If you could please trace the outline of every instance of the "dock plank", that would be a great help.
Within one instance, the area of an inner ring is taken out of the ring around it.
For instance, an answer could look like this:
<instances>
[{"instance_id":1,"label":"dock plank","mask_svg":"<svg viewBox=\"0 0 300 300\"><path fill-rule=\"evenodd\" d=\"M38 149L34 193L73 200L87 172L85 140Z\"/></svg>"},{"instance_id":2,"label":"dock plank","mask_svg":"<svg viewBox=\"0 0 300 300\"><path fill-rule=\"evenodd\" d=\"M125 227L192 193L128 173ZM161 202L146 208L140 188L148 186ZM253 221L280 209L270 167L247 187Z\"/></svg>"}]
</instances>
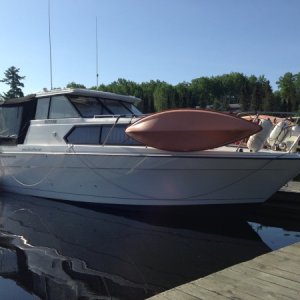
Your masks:
<instances>
[{"instance_id":1,"label":"dock plank","mask_svg":"<svg viewBox=\"0 0 300 300\"><path fill-rule=\"evenodd\" d=\"M230 277L235 279L239 288L245 290L246 287L251 286L248 290L250 293L250 290L254 296L261 297L262 295L262 299L267 299L265 298L271 297L271 299L276 299L277 295L281 299L300 299L299 297L300 286L295 286L294 281L287 281L289 280L270 275L266 273L255 272L251 273L247 267L240 268L242 269L235 268L231 270L226 272L226 276L230 276ZM290 286L287 284L289 282ZM244 283L247 282L247 284Z\"/></svg>"},{"instance_id":2,"label":"dock plank","mask_svg":"<svg viewBox=\"0 0 300 300\"><path fill-rule=\"evenodd\" d=\"M270 282L290 288L292 288L293 287L296 291L300 290L300 280L299 276L293 276L294 274L290 272L283 275L281 274L273 274L265 270L263 271L258 271L254 269L250 266L244 266L244 267L237 265L233 270L233 271L241 273L252 278L256 278L263 281Z\"/></svg>"},{"instance_id":3,"label":"dock plank","mask_svg":"<svg viewBox=\"0 0 300 300\"><path fill-rule=\"evenodd\" d=\"M250 266L249 264L248 267L256 271L257 272L264 272L281 277L288 279L294 280L295 281L300 282L300 278L299 274L296 274L292 272L285 270L283 270L272 265L270 266L266 264L261 263L253 260Z\"/></svg>"},{"instance_id":4,"label":"dock plank","mask_svg":"<svg viewBox=\"0 0 300 300\"><path fill-rule=\"evenodd\" d=\"M193 295L197 299L199 299L199 294L201 298L200 299L212 298L217 300L221 300L224 299L219 293L217 290L211 290L207 287L205 285L205 287L197 285L195 282L193 282L177 287L176 290L179 290L188 293L189 295ZM199 293L199 291L201 288L201 293Z\"/></svg>"},{"instance_id":5,"label":"dock plank","mask_svg":"<svg viewBox=\"0 0 300 300\"><path fill-rule=\"evenodd\" d=\"M241 263L205 277L180 286L150 298L151 300L170 299L208 299L219 300L223 299L264 300L272 299L293 300L300 300L300 242L290 246L268 253L246 262Z\"/></svg>"},{"instance_id":6,"label":"dock plank","mask_svg":"<svg viewBox=\"0 0 300 300\"><path fill-rule=\"evenodd\" d=\"M181 299L190 300L198 300L199 298L192 295L187 292L189 291L182 291L179 289L175 288L162 293L158 296L163 297L158 299L179 300L183 300Z\"/></svg>"},{"instance_id":7,"label":"dock plank","mask_svg":"<svg viewBox=\"0 0 300 300\"><path fill-rule=\"evenodd\" d=\"M215 291L223 300L224 298L235 299L256 300L261 298L257 297L253 291L252 285L246 282L241 285L237 285L236 280L226 275L220 273L213 276L213 277L197 281L196 283L199 287L208 289L211 291ZM202 293L198 293L199 298L202 299ZM209 298L205 297L204 299L214 299L213 297Z\"/></svg>"}]
</instances>

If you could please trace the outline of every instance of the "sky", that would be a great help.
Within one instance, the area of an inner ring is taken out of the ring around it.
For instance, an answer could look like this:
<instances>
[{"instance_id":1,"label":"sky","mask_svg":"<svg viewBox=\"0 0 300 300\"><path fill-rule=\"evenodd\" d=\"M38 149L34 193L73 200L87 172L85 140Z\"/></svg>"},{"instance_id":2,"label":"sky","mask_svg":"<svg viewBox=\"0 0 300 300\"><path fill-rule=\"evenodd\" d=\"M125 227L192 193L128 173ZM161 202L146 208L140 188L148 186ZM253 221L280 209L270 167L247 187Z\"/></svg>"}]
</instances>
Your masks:
<instances>
[{"instance_id":1,"label":"sky","mask_svg":"<svg viewBox=\"0 0 300 300\"><path fill-rule=\"evenodd\" d=\"M300 73L300 0L50 0L52 67L53 88L62 88L72 81L90 87L96 85L96 69L99 74L99 83L108 84L120 78L140 83L152 80L160 80L175 85L181 82L190 82L194 79L204 76L216 76L234 72L240 72L248 76L253 75L257 76L264 75L270 82L275 91L277 87L276 82L285 72ZM0 79L4 77L5 70L12 66L19 68L19 75L25 76L23 92L29 94L51 87L50 75L48 5L48 0L0 0ZM0 93L8 91L9 86L0 82ZM98 64L96 52L96 20L97 18Z\"/></svg>"}]
</instances>

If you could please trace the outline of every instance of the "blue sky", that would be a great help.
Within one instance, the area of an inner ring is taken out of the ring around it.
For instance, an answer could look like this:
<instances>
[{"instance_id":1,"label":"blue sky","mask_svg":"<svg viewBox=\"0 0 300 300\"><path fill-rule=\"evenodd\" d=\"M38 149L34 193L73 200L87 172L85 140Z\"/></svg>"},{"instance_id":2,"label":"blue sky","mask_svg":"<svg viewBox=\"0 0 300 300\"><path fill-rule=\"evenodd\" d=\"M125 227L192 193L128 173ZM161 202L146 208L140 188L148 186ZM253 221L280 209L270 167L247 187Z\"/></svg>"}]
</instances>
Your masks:
<instances>
[{"instance_id":1,"label":"blue sky","mask_svg":"<svg viewBox=\"0 0 300 300\"><path fill-rule=\"evenodd\" d=\"M51 20L53 75L53 87L65 87L69 82L74 81L90 87L96 84L96 16L98 20L99 76L99 83L109 84L121 77L138 83L157 79L173 84L204 76L215 76L233 72L240 72L246 75L265 75L275 90L278 78L286 72L300 73L300 0L51 0ZM50 88L48 26L48 0L0 0L0 79L6 69L13 65L20 69L20 75L26 76L24 90L25 94ZM8 90L8 86L0 83L0 93Z\"/></svg>"}]
</instances>

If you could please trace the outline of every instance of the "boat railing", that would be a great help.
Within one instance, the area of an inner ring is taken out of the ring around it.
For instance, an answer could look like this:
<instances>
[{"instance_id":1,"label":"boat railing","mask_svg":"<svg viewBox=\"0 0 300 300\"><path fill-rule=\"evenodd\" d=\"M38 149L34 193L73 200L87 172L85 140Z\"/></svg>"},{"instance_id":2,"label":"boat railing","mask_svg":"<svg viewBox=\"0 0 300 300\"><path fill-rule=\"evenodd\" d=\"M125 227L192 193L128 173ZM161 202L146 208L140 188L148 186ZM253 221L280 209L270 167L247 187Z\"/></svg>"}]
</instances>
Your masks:
<instances>
[{"instance_id":1,"label":"boat railing","mask_svg":"<svg viewBox=\"0 0 300 300\"><path fill-rule=\"evenodd\" d=\"M102 146L105 146L107 142L113 131L118 123L120 119L120 118L125 117L129 117L129 115L115 115L113 116L117 118L116 119L114 123L110 129L109 130L102 144ZM137 117L134 115L130 115L131 118L129 123L127 124L131 124L134 117Z\"/></svg>"},{"instance_id":2,"label":"boat railing","mask_svg":"<svg viewBox=\"0 0 300 300\"><path fill-rule=\"evenodd\" d=\"M93 118L120 118L122 117L127 118L131 118L138 117L137 115L131 114L126 114L118 115L114 114L110 114L108 115L94 115Z\"/></svg>"},{"instance_id":3,"label":"boat railing","mask_svg":"<svg viewBox=\"0 0 300 300\"><path fill-rule=\"evenodd\" d=\"M288 151L288 153L293 152L298 152L297 149L299 148L296 146L299 146L300 136L300 134L299 134L293 143L290 147Z\"/></svg>"},{"instance_id":4,"label":"boat railing","mask_svg":"<svg viewBox=\"0 0 300 300\"><path fill-rule=\"evenodd\" d=\"M141 116L134 114L119 114L121 115L114 114L110 114L108 115L94 115L93 119L100 118L114 118L115 120L108 132L104 139L104 140L101 145L104 146L106 145L114 130L119 122L120 119L123 118L129 119L129 122L126 122L127 125L130 125L140 118Z\"/></svg>"},{"instance_id":5,"label":"boat railing","mask_svg":"<svg viewBox=\"0 0 300 300\"><path fill-rule=\"evenodd\" d=\"M239 117L247 116L252 115L258 115L256 116L263 115L267 115L276 117L285 118L297 117L297 113L291 112L282 112L276 111L278 112L270 111L243 111L245 112L240 112L236 114Z\"/></svg>"},{"instance_id":6,"label":"boat railing","mask_svg":"<svg viewBox=\"0 0 300 300\"><path fill-rule=\"evenodd\" d=\"M116 125L117 125L118 122L121 117L121 115L119 115L116 119L114 124L113 125L110 129L104 140L102 144L102 146L106 146L105 145L108 140L108 139Z\"/></svg>"}]
</instances>

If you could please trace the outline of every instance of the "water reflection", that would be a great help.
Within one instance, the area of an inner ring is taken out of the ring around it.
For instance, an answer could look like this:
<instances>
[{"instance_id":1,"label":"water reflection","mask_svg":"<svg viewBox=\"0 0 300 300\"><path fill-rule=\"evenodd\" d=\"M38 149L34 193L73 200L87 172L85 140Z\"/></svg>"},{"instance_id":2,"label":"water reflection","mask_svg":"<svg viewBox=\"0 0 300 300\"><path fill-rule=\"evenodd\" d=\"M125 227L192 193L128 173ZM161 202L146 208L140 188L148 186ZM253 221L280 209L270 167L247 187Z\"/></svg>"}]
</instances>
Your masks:
<instances>
[{"instance_id":1,"label":"water reflection","mask_svg":"<svg viewBox=\"0 0 300 300\"><path fill-rule=\"evenodd\" d=\"M8 194L2 194L0 202L0 249L1 253L0 272L1 277L12 279L29 292L43 299L93 299L97 298L144 299L162 291L195 279L270 251L259 235L248 223L248 214L241 213L240 209L227 211L221 207L212 209L199 208L185 209L179 208L171 210L160 208L126 209L106 207L82 207L40 198Z\"/></svg>"},{"instance_id":2,"label":"water reflection","mask_svg":"<svg viewBox=\"0 0 300 300\"><path fill-rule=\"evenodd\" d=\"M268 245L272 250L276 250L283 247L300 241L300 232L296 231L291 231L280 228L269 226L264 226L258 223L250 222L249 223L249 224L258 234L267 246Z\"/></svg>"}]
</instances>

